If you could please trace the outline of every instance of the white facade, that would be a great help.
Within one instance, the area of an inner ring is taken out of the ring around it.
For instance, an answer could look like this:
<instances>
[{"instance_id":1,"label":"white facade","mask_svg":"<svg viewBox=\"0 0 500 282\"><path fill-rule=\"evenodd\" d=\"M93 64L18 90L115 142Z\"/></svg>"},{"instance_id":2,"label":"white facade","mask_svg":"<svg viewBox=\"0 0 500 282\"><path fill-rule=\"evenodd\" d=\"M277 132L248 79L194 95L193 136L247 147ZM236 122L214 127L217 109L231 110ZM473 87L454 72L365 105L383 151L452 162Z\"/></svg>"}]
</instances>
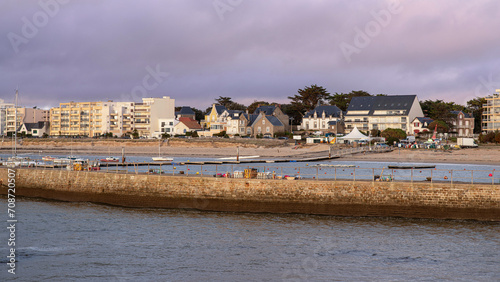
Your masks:
<instances>
[{"instance_id":1,"label":"white facade","mask_svg":"<svg viewBox=\"0 0 500 282\"><path fill-rule=\"evenodd\" d=\"M4 135L4 132L6 132L6 122L7 112L7 108L12 108L16 105L9 103L5 103L3 99L0 99L0 135Z\"/></svg>"}]
</instances>

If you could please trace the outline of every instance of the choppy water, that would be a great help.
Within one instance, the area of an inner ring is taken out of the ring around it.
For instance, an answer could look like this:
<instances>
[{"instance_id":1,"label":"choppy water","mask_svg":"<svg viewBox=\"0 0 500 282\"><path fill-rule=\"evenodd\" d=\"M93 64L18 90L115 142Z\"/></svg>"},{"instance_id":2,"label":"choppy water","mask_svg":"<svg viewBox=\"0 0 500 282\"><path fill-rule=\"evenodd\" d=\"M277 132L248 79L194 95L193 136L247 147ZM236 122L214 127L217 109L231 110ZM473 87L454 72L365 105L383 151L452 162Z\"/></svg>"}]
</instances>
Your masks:
<instances>
[{"instance_id":1,"label":"choppy water","mask_svg":"<svg viewBox=\"0 0 500 282\"><path fill-rule=\"evenodd\" d=\"M137 209L106 206L84 203L68 203L26 199L19 199L16 209L19 221L17 227L17 275L8 274L4 263L0 271L0 280L13 279L17 281L213 281L315 281L319 280L356 281L446 280L451 281L500 281L500 224L470 221L417 220L390 218L360 218L296 215L217 213L181 210ZM6 258L8 232L0 228L0 256ZM4 197L0 205L5 208L7 203Z\"/></svg>"}]
</instances>

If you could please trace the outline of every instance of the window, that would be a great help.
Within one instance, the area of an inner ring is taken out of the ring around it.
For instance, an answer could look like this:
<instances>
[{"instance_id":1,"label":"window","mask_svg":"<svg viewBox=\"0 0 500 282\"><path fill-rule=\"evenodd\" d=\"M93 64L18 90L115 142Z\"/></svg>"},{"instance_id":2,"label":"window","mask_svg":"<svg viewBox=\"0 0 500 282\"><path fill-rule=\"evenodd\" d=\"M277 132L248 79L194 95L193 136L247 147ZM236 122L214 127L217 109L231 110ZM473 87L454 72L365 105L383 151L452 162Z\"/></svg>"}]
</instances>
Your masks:
<instances>
[{"instance_id":1,"label":"window","mask_svg":"<svg viewBox=\"0 0 500 282\"><path fill-rule=\"evenodd\" d=\"M262 124L265 124L265 119L263 119L262 122Z\"/></svg>"},{"instance_id":2,"label":"window","mask_svg":"<svg viewBox=\"0 0 500 282\"><path fill-rule=\"evenodd\" d=\"M270 127L266 127L266 132L270 132Z\"/></svg>"}]
</instances>

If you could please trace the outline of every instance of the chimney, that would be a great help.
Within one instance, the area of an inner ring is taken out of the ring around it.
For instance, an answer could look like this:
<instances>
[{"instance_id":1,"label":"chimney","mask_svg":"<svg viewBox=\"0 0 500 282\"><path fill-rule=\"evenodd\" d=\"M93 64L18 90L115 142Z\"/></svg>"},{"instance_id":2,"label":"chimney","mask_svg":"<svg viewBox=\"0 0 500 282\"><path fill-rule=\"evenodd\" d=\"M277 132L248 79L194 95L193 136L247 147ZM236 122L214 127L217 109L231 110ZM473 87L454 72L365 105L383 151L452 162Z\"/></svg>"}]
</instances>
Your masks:
<instances>
[{"instance_id":1,"label":"chimney","mask_svg":"<svg viewBox=\"0 0 500 282\"><path fill-rule=\"evenodd\" d=\"M249 112L248 109L246 109L246 113L248 116Z\"/></svg>"}]
</instances>

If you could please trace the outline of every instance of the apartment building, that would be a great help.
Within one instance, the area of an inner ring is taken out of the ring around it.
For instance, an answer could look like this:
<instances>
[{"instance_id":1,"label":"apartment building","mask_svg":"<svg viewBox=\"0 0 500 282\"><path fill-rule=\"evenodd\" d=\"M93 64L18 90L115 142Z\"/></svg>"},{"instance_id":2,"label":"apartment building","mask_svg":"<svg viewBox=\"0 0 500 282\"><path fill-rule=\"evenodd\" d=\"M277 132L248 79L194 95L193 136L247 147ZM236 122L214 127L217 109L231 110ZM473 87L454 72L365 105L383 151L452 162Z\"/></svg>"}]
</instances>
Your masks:
<instances>
[{"instance_id":1,"label":"apartment building","mask_svg":"<svg viewBox=\"0 0 500 282\"><path fill-rule=\"evenodd\" d=\"M103 129L103 110L105 102L72 102L66 103L60 103L59 107L51 108L50 111L50 136L98 136L106 132L104 127ZM105 103L110 103L113 101L109 101Z\"/></svg>"},{"instance_id":2,"label":"apartment building","mask_svg":"<svg viewBox=\"0 0 500 282\"><path fill-rule=\"evenodd\" d=\"M168 127L173 129L173 124L171 128L170 123L175 123L175 100L167 96L163 96L162 98L143 98L141 103L136 103L134 111L134 129L136 129L141 137L150 138L159 138L164 133L163 130L168 123Z\"/></svg>"},{"instance_id":3,"label":"apartment building","mask_svg":"<svg viewBox=\"0 0 500 282\"><path fill-rule=\"evenodd\" d=\"M500 131L500 89L497 89L495 94L491 95L492 96L485 97L486 101L486 104L483 104L482 127L482 132L485 133L494 132L498 130Z\"/></svg>"},{"instance_id":4,"label":"apartment building","mask_svg":"<svg viewBox=\"0 0 500 282\"><path fill-rule=\"evenodd\" d=\"M17 112L15 107L5 108L5 128L3 132L4 135L8 135L12 134L17 130L18 130L23 123L33 123L44 122L49 120L49 111L35 108L23 108L17 107ZM16 117L17 115L17 120L15 123Z\"/></svg>"},{"instance_id":5,"label":"apartment building","mask_svg":"<svg viewBox=\"0 0 500 282\"><path fill-rule=\"evenodd\" d=\"M165 96L162 98L143 98L142 103L128 102L115 102L111 101L103 102L77 102L61 103L59 107L50 109L50 118L51 126L50 135L75 136L99 136L103 134L110 133L119 137L126 133L131 133L137 130L139 136L147 138L158 137L162 134L161 122L175 121L175 100Z\"/></svg>"},{"instance_id":6,"label":"apartment building","mask_svg":"<svg viewBox=\"0 0 500 282\"><path fill-rule=\"evenodd\" d=\"M379 96L357 97L353 97L345 115L345 132L348 133L355 127L363 131L368 131L374 129L382 131L388 128L401 129L408 134L412 134L410 124L415 118L424 116L420 104L416 95L392 95L390 96Z\"/></svg>"},{"instance_id":7,"label":"apartment building","mask_svg":"<svg viewBox=\"0 0 500 282\"><path fill-rule=\"evenodd\" d=\"M6 117L7 109L9 108L13 108L15 105L12 103L4 103L6 102L2 99L0 99L0 135L4 135L4 132L6 132L6 124L7 120Z\"/></svg>"}]
</instances>

